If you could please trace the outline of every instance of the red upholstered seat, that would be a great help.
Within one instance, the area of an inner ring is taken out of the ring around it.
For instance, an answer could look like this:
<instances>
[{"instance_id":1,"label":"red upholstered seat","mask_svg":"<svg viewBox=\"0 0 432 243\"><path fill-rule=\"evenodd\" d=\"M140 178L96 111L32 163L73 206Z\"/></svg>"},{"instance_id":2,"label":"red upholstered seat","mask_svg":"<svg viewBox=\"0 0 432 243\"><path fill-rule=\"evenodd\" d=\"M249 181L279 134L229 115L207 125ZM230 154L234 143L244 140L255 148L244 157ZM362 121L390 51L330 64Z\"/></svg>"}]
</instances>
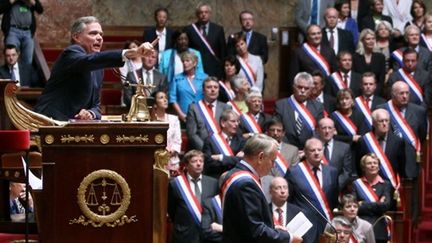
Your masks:
<instances>
[{"instance_id":1,"label":"red upholstered seat","mask_svg":"<svg viewBox=\"0 0 432 243\"><path fill-rule=\"evenodd\" d=\"M30 134L29 130L0 130L0 153L18 152L20 151L29 150L30 146Z\"/></svg>"}]
</instances>

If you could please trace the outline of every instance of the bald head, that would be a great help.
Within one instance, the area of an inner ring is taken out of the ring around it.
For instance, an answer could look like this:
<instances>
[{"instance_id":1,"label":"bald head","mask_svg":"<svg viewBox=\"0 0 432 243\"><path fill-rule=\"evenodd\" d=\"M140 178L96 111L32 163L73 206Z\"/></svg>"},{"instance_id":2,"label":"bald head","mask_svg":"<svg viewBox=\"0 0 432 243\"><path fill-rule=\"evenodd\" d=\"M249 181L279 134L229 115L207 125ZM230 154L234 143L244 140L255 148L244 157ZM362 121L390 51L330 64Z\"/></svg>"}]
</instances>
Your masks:
<instances>
[{"instance_id":1,"label":"bald head","mask_svg":"<svg viewBox=\"0 0 432 243\"><path fill-rule=\"evenodd\" d=\"M305 151L306 161L312 165L313 166L319 166L321 162L323 155L323 146L322 141L316 138L311 138L306 141L304 151Z\"/></svg>"},{"instance_id":2,"label":"bald head","mask_svg":"<svg viewBox=\"0 0 432 243\"><path fill-rule=\"evenodd\" d=\"M335 134L335 126L333 120L329 118L325 117L320 120L318 124L318 132L319 136L322 141L327 142L331 140Z\"/></svg>"},{"instance_id":3,"label":"bald head","mask_svg":"<svg viewBox=\"0 0 432 243\"><path fill-rule=\"evenodd\" d=\"M327 8L325 12L324 18L326 23L326 27L330 28L331 29L335 28L337 24L338 16L338 11L334 8Z\"/></svg>"},{"instance_id":4,"label":"bald head","mask_svg":"<svg viewBox=\"0 0 432 243\"><path fill-rule=\"evenodd\" d=\"M392 96L392 100L397 107L403 107L407 105L409 101L410 96L410 92L409 87L405 82L401 81L396 81L392 86L392 90L391 94Z\"/></svg>"},{"instance_id":5,"label":"bald head","mask_svg":"<svg viewBox=\"0 0 432 243\"><path fill-rule=\"evenodd\" d=\"M271 201L280 208L287 200L289 195L288 184L284 177L276 177L271 181L270 188Z\"/></svg>"},{"instance_id":6,"label":"bald head","mask_svg":"<svg viewBox=\"0 0 432 243\"><path fill-rule=\"evenodd\" d=\"M388 111L380 108L373 111L371 115L372 117L373 124L374 130L375 135L379 137L383 137L389 131L390 125L390 117Z\"/></svg>"}]
</instances>

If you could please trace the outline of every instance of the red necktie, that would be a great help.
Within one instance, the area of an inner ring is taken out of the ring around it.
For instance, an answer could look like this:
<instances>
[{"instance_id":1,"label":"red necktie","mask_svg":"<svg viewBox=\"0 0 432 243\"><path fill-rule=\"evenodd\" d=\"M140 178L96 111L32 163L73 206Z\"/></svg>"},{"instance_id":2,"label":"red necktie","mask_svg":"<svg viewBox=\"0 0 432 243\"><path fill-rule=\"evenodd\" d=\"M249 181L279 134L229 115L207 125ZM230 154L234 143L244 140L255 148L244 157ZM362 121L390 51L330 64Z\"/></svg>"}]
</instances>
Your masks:
<instances>
[{"instance_id":1,"label":"red necktie","mask_svg":"<svg viewBox=\"0 0 432 243\"><path fill-rule=\"evenodd\" d=\"M283 226L283 210L281 208L277 208L276 210L278 214L278 225Z\"/></svg>"},{"instance_id":2,"label":"red necktie","mask_svg":"<svg viewBox=\"0 0 432 243\"><path fill-rule=\"evenodd\" d=\"M208 105L207 103L207 106L209 113L212 117L214 117L213 108L212 110L213 106L210 102Z\"/></svg>"}]
</instances>

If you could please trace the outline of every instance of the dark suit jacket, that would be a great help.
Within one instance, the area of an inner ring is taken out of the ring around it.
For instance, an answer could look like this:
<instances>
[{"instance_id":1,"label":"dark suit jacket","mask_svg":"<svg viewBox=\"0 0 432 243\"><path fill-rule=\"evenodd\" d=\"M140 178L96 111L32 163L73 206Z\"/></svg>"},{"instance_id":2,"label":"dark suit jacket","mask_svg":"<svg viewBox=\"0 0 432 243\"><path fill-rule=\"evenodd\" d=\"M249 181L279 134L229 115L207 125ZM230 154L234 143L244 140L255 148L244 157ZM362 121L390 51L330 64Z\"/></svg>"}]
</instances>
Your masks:
<instances>
[{"instance_id":1,"label":"dark suit jacket","mask_svg":"<svg viewBox=\"0 0 432 243\"><path fill-rule=\"evenodd\" d=\"M210 155L221 154L221 153L218 149L217 145L212 141L210 136L205 139L203 148L202 150L205 156L204 171L205 174L214 178L218 179L222 173L231 169L241 160L237 157L235 155L242 150L246 141L240 134L237 134L232 137L231 143L230 141L230 146L235 156L225 156L224 154L222 161L212 159Z\"/></svg>"},{"instance_id":2,"label":"dark suit jacket","mask_svg":"<svg viewBox=\"0 0 432 243\"><path fill-rule=\"evenodd\" d=\"M354 96L358 96L361 95L361 74L354 71L351 71L350 80L349 84L350 83L349 87L352 91L354 94ZM336 97L339 90L339 89L334 82L331 77L328 77L326 86L325 87L326 92L334 97Z\"/></svg>"},{"instance_id":3,"label":"dark suit jacket","mask_svg":"<svg viewBox=\"0 0 432 243\"><path fill-rule=\"evenodd\" d=\"M353 54L355 50L353 38L352 34L348 31L340 28L336 28L336 30L334 33L335 36L337 33L338 41L338 53L334 53L336 54L340 53L342 51L347 51ZM330 43L327 34L326 28L322 28L322 42L329 46L330 46Z\"/></svg>"},{"instance_id":4,"label":"dark suit jacket","mask_svg":"<svg viewBox=\"0 0 432 243\"><path fill-rule=\"evenodd\" d=\"M408 103L405 113L405 118L408 123L411 127L413 131L422 143L425 140L427 132L427 114L426 109L422 106L417 105L412 103ZM407 178L417 178L419 174L420 167L416 160L416 153L414 147L410 144L405 141L405 153L406 157L405 166L405 174ZM387 104L382 105L377 107L387 109ZM392 121L392 127L394 130L394 125Z\"/></svg>"},{"instance_id":5,"label":"dark suit jacket","mask_svg":"<svg viewBox=\"0 0 432 243\"><path fill-rule=\"evenodd\" d=\"M223 76L223 65L222 60L226 53L226 47L225 36L223 27L212 22L209 22L209 27L207 31L207 40L210 45L215 53L216 57L212 55L192 26L192 25L185 27L185 29L189 38L189 46L201 52L205 73L211 76L215 76L221 79ZM198 28L199 28L199 24L195 23Z\"/></svg>"},{"instance_id":6,"label":"dark suit jacket","mask_svg":"<svg viewBox=\"0 0 432 243\"><path fill-rule=\"evenodd\" d=\"M290 194L288 201L300 207L305 211L310 212L311 217L310 219L316 229L316 234L314 237L313 242L318 242L319 235L323 233L325 226L327 223L316 211L313 207L306 202L302 196L303 195L316 206L319 204L315 197L310 194L309 187L306 182L301 175L301 169L297 164L289 168L285 176L287 180L289 185ZM338 193L339 193L338 186L338 174L337 169L331 166L327 166L323 165L322 167L323 183L322 188L325 196L329 204L330 210L334 209L337 205Z\"/></svg>"},{"instance_id":7,"label":"dark suit jacket","mask_svg":"<svg viewBox=\"0 0 432 243\"><path fill-rule=\"evenodd\" d=\"M426 71L430 73L431 71L432 73L432 53L426 48L422 46L419 46L417 63L417 67ZM399 62L397 60L392 57L391 59L392 63L392 67L394 71L396 71L401 67ZM403 52L406 48L407 47L403 47L399 49Z\"/></svg>"},{"instance_id":8,"label":"dark suit jacket","mask_svg":"<svg viewBox=\"0 0 432 243\"><path fill-rule=\"evenodd\" d=\"M188 139L188 145L189 149L195 149L202 150L204 145L204 141L209 135L208 131L202 117L197 105L194 103L189 106L189 107L186 119L186 131ZM221 115L223 111L227 109L231 109L232 107L224 103L218 101L216 107L215 119L218 123Z\"/></svg>"},{"instance_id":9,"label":"dark suit jacket","mask_svg":"<svg viewBox=\"0 0 432 243\"><path fill-rule=\"evenodd\" d=\"M204 243L213 243L222 242L222 233L220 232L214 232L211 228L211 224L213 223L217 223L222 225L222 217L219 216L212 202L212 198L207 198L202 205L203 211L201 221L201 242Z\"/></svg>"},{"instance_id":10,"label":"dark suit jacket","mask_svg":"<svg viewBox=\"0 0 432 243\"><path fill-rule=\"evenodd\" d=\"M167 88L167 80L166 76L155 69L151 70L153 77L153 84L155 87L151 89L151 90L150 94L157 91L161 91L161 90L166 92ZM136 91L136 87L124 87L123 90L123 102L127 105L125 106L130 107L131 103L131 99L133 95L134 95ZM130 71L127 75L126 80L133 84L136 84L137 82L135 79L135 75L131 72ZM143 70L143 67L135 71L137 73L138 77L142 79L143 80L142 74Z\"/></svg>"},{"instance_id":11,"label":"dark suit jacket","mask_svg":"<svg viewBox=\"0 0 432 243\"><path fill-rule=\"evenodd\" d=\"M42 87L46 86L39 74L33 67L33 66L23 63L19 62L18 65L20 80L19 80L21 87L32 87L30 88L38 87ZM9 79L11 78L9 66L8 65L4 65L0 67L0 78L5 79Z\"/></svg>"},{"instance_id":12,"label":"dark suit jacket","mask_svg":"<svg viewBox=\"0 0 432 243\"><path fill-rule=\"evenodd\" d=\"M324 103L323 104L325 111L329 114L335 110L336 110L336 98L333 96L324 93L323 98Z\"/></svg>"},{"instance_id":13,"label":"dark suit jacket","mask_svg":"<svg viewBox=\"0 0 432 243\"><path fill-rule=\"evenodd\" d=\"M281 209L285 212L286 212L286 217L285 221L287 225L298 213L302 212L306 217L306 218L310 219L310 212L305 211L301 208L294 204L286 202L285 206L286 207ZM312 227L302 238L303 238L303 242L308 243L313 243L313 237L315 236L316 232L315 233L316 228ZM270 210L272 213L274 209L272 203L269 204Z\"/></svg>"},{"instance_id":14,"label":"dark suit jacket","mask_svg":"<svg viewBox=\"0 0 432 243\"><path fill-rule=\"evenodd\" d=\"M421 88L423 91L423 96L424 102L422 102L418 99L416 95L412 89L410 89L410 102L427 107L427 105L430 105L432 97L426 96L426 94L430 94L431 84L430 78L430 74L426 71L422 69L417 69L414 73L414 79ZM404 81L398 70L392 73L389 78L387 83L388 89L387 93L388 93L390 97L391 86L397 81L401 81L400 80Z\"/></svg>"},{"instance_id":15,"label":"dark suit jacket","mask_svg":"<svg viewBox=\"0 0 432 243\"><path fill-rule=\"evenodd\" d=\"M248 47L248 52L252 54L260 56L264 65L267 62L268 58L268 52L267 37L264 35L258 32L252 30L252 33ZM227 45L227 53L232 55L236 55L236 50L234 42L233 36L229 36L228 38ZM241 34L244 32L239 32L235 34Z\"/></svg>"},{"instance_id":16,"label":"dark suit jacket","mask_svg":"<svg viewBox=\"0 0 432 243\"><path fill-rule=\"evenodd\" d=\"M118 67L123 65L121 50L115 50L89 54L79 45L74 44L65 49L57 60L52 69L50 78L34 109L37 112L58 120L65 120L72 119L82 109L90 110L95 114L97 119L100 119L101 114L100 109L100 90L102 86L103 72L104 68Z\"/></svg>"},{"instance_id":17,"label":"dark suit jacket","mask_svg":"<svg viewBox=\"0 0 432 243\"><path fill-rule=\"evenodd\" d=\"M146 42L150 42L150 43L156 39L157 38L156 31L156 27L151 27L143 32L143 41ZM172 36L174 31L170 28L166 27L165 44L166 42L165 49L165 50L168 49L172 48L173 46ZM159 50L159 47L157 43L154 47L157 50Z\"/></svg>"},{"instance_id":18,"label":"dark suit jacket","mask_svg":"<svg viewBox=\"0 0 432 243\"><path fill-rule=\"evenodd\" d=\"M368 14L360 20L358 21L359 23L359 30L360 32L364 29L368 28L374 31L375 31L375 23L371 14ZM381 20L384 20L388 22L392 25L393 23L391 17L390 17L386 15L382 15Z\"/></svg>"},{"instance_id":19,"label":"dark suit jacket","mask_svg":"<svg viewBox=\"0 0 432 243\"><path fill-rule=\"evenodd\" d=\"M375 92L375 94L381 95L383 88L385 76L385 56L381 53L374 53L376 52L372 53L371 62L367 65L364 56L357 53L354 53L353 58L353 65L352 70L360 74L362 74L366 72L373 72L376 76L377 84L377 88Z\"/></svg>"},{"instance_id":20,"label":"dark suit jacket","mask_svg":"<svg viewBox=\"0 0 432 243\"><path fill-rule=\"evenodd\" d=\"M383 104L388 101L385 100L385 99L380 96L376 95L374 95L372 99L372 103L371 108L372 111L376 109L379 105Z\"/></svg>"},{"instance_id":21,"label":"dark suit jacket","mask_svg":"<svg viewBox=\"0 0 432 243\"><path fill-rule=\"evenodd\" d=\"M188 207L174 181L173 182L173 178L169 183L168 190L168 214L173 224L172 242L196 243L200 243L200 226L194 220L188 208ZM208 198L212 197L218 193L218 182L213 178L202 175L202 188L201 195L202 201Z\"/></svg>"},{"instance_id":22,"label":"dark suit jacket","mask_svg":"<svg viewBox=\"0 0 432 243\"><path fill-rule=\"evenodd\" d=\"M372 187L380 199L383 196L385 196L385 201L382 203L378 202L376 203L372 203L366 202L362 195L357 191L355 186L353 186L353 194L356 195L358 201L363 201L359 208L358 212L358 216L372 224L387 211L391 209L392 191L392 187L389 181L385 180L385 183L379 183L373 186ZM374 228L375 240L386 240L388 239L386 227L385 220L381 220Z\"/></svg>"},{"instance_id":23,"label":"dark suit jacket","mask_svg":"<svg viewBox=\"0 0 432 243\"><path fill-rule=\"evenodd\" d=\"M296 133L296 129L295 125L296 123L295 116L295 112L289 104L288 101L289 97L276 101L275 110L275 115L284 125L285 131L285 135L284 140L302 150L307 139L311 138L313 135L313 131L311 131L305 127L306 125L304 120L303 125L304 128L298 136ZM323 117L323 105L315 100L308 100L306 106L309 110L317 122Z\"/></svg>"},{"instance_id":24,"label":"dark suit jacket","mask_svg":"<svg viewBox=\"0 0 432 243\"><path fill-rule=\"evenodd\" d=\"M290 238L288 233L274 229L272 214L269 209L264 193L252 179L245 179L233 184L225 195L223 215L223 242L228 243L248 243L271 242L289 242ZM245 165L238 163L228 174L227 178L234 173L240 171L246 171L251 172Z\"/></svg>"},{"instance_id":25,"label":"dark suit jacket","mask_svg":"<svg viewBox=\"0 0 432 243\"><path fill-rule=\"evenodd\" d=\"M387 133L387 138L385 142L385 150L384 152L389 160L395 173L399 173L400 176L405 177L405 159L406 161L405 152L405 141L401 138L395 135L391 132ZM360 159L366 154L372 152L368 147L365 141L363 136L359 141L359 151L357 154L356 164L357 166L357 171L359 175L361 174Z\"/></svg>"},{"instance_id":26,"label":"dark suit jacket","mask_svg":"<svg viewBox=\"0 0 432 243\"><path fill-rule=\"evenodd\" d=\"M303 71L306 72L311 73L316 70L320 70L319 66L307 55L301 46L294 50L294 52L290 60L288 84L289 87L292 87L294 77L298 73ZM320 53L327 61L330 66L330 73L334 72L337 68L337 60L333 49L326 44L322 42L320 49Z\"/></svg>"},{"instance_id":27,"label":"dark suit jacket","mask_svg":"<svg viewBox=\"0 0 432 243\"><path fill-rule=\"evenodd\" d=\"M352 172L353 168L353 159L351 151L351 147L346 143L341 142L333 139L333 144L331 156L329 163L329 165L337 169L338 173L338 180L339 188L341 189L345 188L351 177Z\"/></svg>"},{"instance_id":28,"label":"dark suit jacket","mask_svg":"<svg viewBox=\"0 0 432 243\"><path fill-rule=\"evenodd\" d=\"M369 128L368 128L366 123L365 123L363 114L354 107L352 113L349 117L356 126L358 130L356 135L362 135L369 131ZM347 143L351 145L352 145L353 141L353 136L346 132L344 128L340 122L335 118L334 114L333 113L330 117L334 122L337 133L334 138L337 140Z\"/></svg>"}]
</instances>

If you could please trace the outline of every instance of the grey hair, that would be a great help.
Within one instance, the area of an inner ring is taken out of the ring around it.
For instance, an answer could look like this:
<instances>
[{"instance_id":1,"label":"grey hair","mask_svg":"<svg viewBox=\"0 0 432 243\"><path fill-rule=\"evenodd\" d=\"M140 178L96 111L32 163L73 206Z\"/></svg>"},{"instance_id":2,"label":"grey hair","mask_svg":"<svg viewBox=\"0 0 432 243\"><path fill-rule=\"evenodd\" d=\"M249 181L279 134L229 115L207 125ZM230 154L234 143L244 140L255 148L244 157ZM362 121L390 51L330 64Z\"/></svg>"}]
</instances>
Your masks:
<instances>
[{"instance_id":1,"label":"grey hair","mask_svg":"<svg viewBox=\"0 0 432 243\"><path fill-rule=\"evenodd\" d=\"M233 116L237 118L239 117L237 113L231 109L228 109L223 111L220 117L219 122L220 124L223 121L227 121L229 120L231 116Z\"/></svg>"},{"instance_id":2,"label":"grey hair","mask_svg":"<svg viewBox=\"0 0 432 243\"><path fill-rule=\"evenodd\" d=\"M201 8L202 7L206 6L209 10L211 13L212 11L212 9L210 4L206 2L202 2L198 3L195 9L195 13L197 16Z\"/></svg>"},{"instance_id":3,"label":"grey hair","mask_svg":"<svg viewBox=\"0 0 432 243\"><path fill-rule=\"evenodd\" d=\"M411 32L413 30L417 32L418 33L420 33L421 32L419 28L415 25L410 25L406 27L405 30L405 35L404 33L405 40L406 40L408 36L408 32Z\"/></svg>"},{"instance_id":4,"label":"grey hair","mask_svg":"<svg viewBox=\"0 0 432 243\"><path fill-rule=\"evenodd\" d=\"M317 138L313 137L309 139L305 142L304 148L307 149L310 147L313 142L317 142L321 144L322 147L323 145L322 141Z\"/></svg>"},{"instance_id":5,"label":"grey hair","mask_svg":"<svg viewBox=\"0 0 432 243\"><path fill-rule=\"evenodd\" d=\"M304 80L308 82L309 87L312 87L313 85L313 79L312 75L306 72L299 72L294 78L293 84L296 85L300 82L298 81Z\"/></svg>"},{"instance_id":6,"label":"grey hair","mask_svg":"<svg viewBox=\"0 0 432 243\"><path fill-rule=\"evenodd\" d=\"M263 152L265 156L266 156L270 155L277 145L277 141L274 139L264 134L256 134L247 140L243 150L244 152L244 156L247 157L252 157L257 155L261 152Z\"/></svg>"},{"instance_id":7,"label":"grey hair","mask_svg":"<svg viewBox=\"0 0 432 243\"><path fill-rule=\"evenodd\" d=\"M253 86L248 94L247 92L246 99L246 101L250 100L250 99L258 97L258 98L262 98L262 94L259 90L255 89L254 88Z\"/></svg>"},{"instance_id":8,"label":"grey hair","mask_svg":"<svg viewBox=\"0 0 432 243\"><path fill-rule=\"evenodd\" d=\"M347 227L349 227L352 231L352 225L350 221L344 216L335 216L331 221L332 226L335 227L337 225L341 225ZM336 233L333 228L329 225L327 223L325 230L325 232L332 233L332 234Z\"/></svg>"},{"instance_id":9,"label":"grey hair","mask_svg":"<svg viewBox=\"0 0 432 243\"><path fill-rule=\"evenodd\" d=\"M392 33L392 29L393 29L391 24L390 23L390 22L383 20L381 21L376 25L375 30L375 31L379 31L378 30L381 25L385 25L384 26L390 33L390 34Z\"/></svg>"},{"instance_id":10,"label":"grey hair","mask_svg":"<svg viewBox=\"0 0 432 243\"><path fill-rule=\"evenodd\" d=\"M87 24L94 23L99 23L99 21L96 17L92 16L85 16L77 19L73 24L71 28L71 34L81 33L83 31Z\"/></svg>"},{"instance_id":11,"label":"grey hair","mask_svg":"<svg viewBox=\"0 0 432 243\"><path fill-rule=\"evenodd\" d=\"M390 116L388 111L385 109L380 108L375 110L371 113L372 120L375 121L378 119L378 115L381 114L386 114L388 118Z\"/></svg>"},{"instance_id":12,"label":"grey hair","mask_svg":"<svg viewBox=\"0 0 432 243\"><path fill-rule=\"evenodd\" d=\"M246 78L240 75L236 75L232 77L230 81L231 85L235 88L239 88L241 86L241 82L244 80L246 80Z\"/></svg>"}]
</instances>

